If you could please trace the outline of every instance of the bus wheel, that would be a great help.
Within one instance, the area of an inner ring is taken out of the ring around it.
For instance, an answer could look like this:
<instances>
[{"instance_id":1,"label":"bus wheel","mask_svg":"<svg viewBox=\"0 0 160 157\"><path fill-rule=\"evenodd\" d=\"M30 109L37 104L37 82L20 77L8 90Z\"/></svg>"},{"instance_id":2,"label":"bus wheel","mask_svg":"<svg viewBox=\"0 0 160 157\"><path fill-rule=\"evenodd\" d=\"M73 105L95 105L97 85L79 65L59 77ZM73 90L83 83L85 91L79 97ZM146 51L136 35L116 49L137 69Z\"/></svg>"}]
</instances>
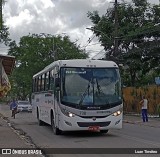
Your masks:
<instances>
[{"instance_id":1,"label":"bus wheel","mask_svg":"<svg viewBox=\"0 0 160 157\"><path fill-rule=\"evenodd\" d=\"M56 135L60 135L61 134L61 130L60 130L55 126L54 121L54 116L52 116L51 122L52 130L53 128L53 133Z\"/></svg>"},{"instance_id":2,"label":"bus wheel","mask_svg":"<svg viewBox=\"0 0 160 157\"><path fill-rule=\"evenodd\" d=\"M43 120L42 122L39 118L39 112L37 110L37 116L38 124L39 126L43 126L44 125Z\"/></svg>"},{"instance_id":3,"label":"bus wheel","mask_svg":"<svg viewBox=\"0 0 160 157\"><path fill-rule=\"evenodd\" d=\"M101 133L107 133L109 131L107 130L100 130Z\"/></svg>"},{"instance_id":4,"label":"bus wheel","mask_svg":"<svg viewBox=\"0 0 160 157\"><path fill-rule=\"evenodd\" d=\"M41 121L38 117L38 124L39 126L43 126L44 125L43 121Z\"/></svg>"}]
</instances>

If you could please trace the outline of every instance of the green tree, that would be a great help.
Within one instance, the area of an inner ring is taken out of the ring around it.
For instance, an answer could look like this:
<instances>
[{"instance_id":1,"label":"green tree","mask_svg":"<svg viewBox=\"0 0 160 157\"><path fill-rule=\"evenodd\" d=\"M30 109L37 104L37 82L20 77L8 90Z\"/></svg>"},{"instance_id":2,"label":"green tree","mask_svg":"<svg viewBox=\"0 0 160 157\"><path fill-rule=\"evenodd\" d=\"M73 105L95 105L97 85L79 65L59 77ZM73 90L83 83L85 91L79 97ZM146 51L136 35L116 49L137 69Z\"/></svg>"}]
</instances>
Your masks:
<instances>
[{"instance_id":1,"label":"green tree","mask_svg":"<svg viewBox=\"0 0 160 157\"><path fill-rule=\"evenodd\" d=\"M132 0L132 3L127 4L123 2L118 6L118 24L119 22L118 31L118 35L120 38L118 41L118 55L113 57L114 61L121 62L126 66L126 64L128 68L126 74L130 77L123 81L128 85L133 85L131 86L137 85L137 82L143 82L141 79L153 68L159 65L160 61L160 56L159 52L160 48L160 39L159 41L160 33L160 5L152 5L147 2L147 0ZM92 12L88 12L88 16L91 20L93 24L93 31L95 35L99 37L99 40L106 51L106 59L112 59L111 56L113 54L114 48L113 50L114 44L114 16L115 12L114 8L109 8L105 14L100 17L97 11Z\"/></svg>"},{"instance_id":2,"label":"green tree","mask_svg":"<svg viewBox=\"0 0 160 157\"><path fill-rule=\"evenodd\" d=\"M10 35L8 30L10 29L4 25L3 24L3 28L4 29L0 30L0 44L4 43L6 46L9 45L9 44L11 40L9 37L9 35Z\"/></svg>"},{"instance_id":3,"label":"green tree","mask_svg":"<svg viewBox=\"0 0 160 157\"><path fill-rule=\"evenodd\" d=\"M68 59L85 58L89 56L74 43L70 40L68 36L53 36L46 34L30 34L27 36L22 36L18 45L14 40L10 44L9 55L12 55L16 57L16 66L11 77L12 87L12 91L11 95L15 94L15 96L20 97L24 99L29 95L31 94L32 78L33 75L44 68L44 67L48 65L56 59Z\"/></svg>"},{"instance_id":4,"label":"green tree","mask_svg":"<svg viewBox=\"0 0 160 157\"><path fill-rule=\"evenodd\" d=\"M4 0L0 0L0 44L5 43L3 44L8 45L11 40L10 41L9 34L8 28L9 30L9 28L4 25L2 11L3 5L7 2Z\"/></svg>"}]
</instances>

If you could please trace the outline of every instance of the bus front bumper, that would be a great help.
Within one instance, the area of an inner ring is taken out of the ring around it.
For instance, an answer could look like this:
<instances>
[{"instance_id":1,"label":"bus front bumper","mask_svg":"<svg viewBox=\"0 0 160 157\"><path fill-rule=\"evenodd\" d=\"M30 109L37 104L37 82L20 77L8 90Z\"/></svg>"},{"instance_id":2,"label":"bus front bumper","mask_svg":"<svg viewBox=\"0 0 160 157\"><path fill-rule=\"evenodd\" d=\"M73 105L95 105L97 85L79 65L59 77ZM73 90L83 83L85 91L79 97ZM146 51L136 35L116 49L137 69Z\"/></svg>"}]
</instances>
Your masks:
<instances>
[{"instance_id":1,"label":"bus front bumper","mask_svg":"<svg viewBox=\"0 0 160 157\"><path fill-rule=\"evenodd\" d=\"M76 131L85 130L89 130L93 128L97 128L97 130L102 130L117 129L121 129L122 127L122 112L121 114L115 117L116 116L111 115L107 117L103 118L83 118L75 115L74 117L68 117L64 115L60 116L61 118L59 120L59 129L63 131Z\"/></svg>"}]
</instances>

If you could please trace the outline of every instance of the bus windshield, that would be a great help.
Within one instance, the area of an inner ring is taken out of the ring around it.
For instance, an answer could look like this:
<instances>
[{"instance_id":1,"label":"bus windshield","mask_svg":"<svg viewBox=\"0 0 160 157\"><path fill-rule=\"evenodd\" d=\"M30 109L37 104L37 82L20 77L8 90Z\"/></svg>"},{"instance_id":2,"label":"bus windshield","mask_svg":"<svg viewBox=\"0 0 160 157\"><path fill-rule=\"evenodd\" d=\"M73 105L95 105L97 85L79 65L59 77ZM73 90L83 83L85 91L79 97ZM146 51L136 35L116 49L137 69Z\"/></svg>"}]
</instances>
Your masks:
<instances>
[{"instance_id":1,"label":"bus windshield","mask_svg":"<svg viewBox=\"0 0 160 157\"><path fill-rule=\"evenodd\" d=\"M119 72L118 68L73 68L63 67L65 68L61 68L61 103L65 105L71 106L77 108L82 108L85 106L90 106L95 107L102 106L108 108L110 108L114 106L119 105L122 100L121 93L121 84Z\"/></svg>"}]
</instances>

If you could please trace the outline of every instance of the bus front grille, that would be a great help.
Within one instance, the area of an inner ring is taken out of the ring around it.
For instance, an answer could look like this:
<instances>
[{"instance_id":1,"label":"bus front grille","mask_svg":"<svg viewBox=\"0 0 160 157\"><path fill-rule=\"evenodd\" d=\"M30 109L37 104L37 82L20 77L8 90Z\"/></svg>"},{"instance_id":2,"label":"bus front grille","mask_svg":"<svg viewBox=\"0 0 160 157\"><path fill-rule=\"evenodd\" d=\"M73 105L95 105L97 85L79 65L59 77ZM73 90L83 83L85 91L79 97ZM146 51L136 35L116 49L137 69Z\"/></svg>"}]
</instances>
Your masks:
<instances>
[{"instance_id":1,"label":"bus front grille","mask_svg":"<svg viewBox=\"0 0 160 157\"><path fill-rule=\"evenodd\" d=\"M109 121L105 122L77 122L78 126L81 127L86 127L95 126L104 127L108 126L111 122L112 121Z\"/></svg>"}]
</instances>

